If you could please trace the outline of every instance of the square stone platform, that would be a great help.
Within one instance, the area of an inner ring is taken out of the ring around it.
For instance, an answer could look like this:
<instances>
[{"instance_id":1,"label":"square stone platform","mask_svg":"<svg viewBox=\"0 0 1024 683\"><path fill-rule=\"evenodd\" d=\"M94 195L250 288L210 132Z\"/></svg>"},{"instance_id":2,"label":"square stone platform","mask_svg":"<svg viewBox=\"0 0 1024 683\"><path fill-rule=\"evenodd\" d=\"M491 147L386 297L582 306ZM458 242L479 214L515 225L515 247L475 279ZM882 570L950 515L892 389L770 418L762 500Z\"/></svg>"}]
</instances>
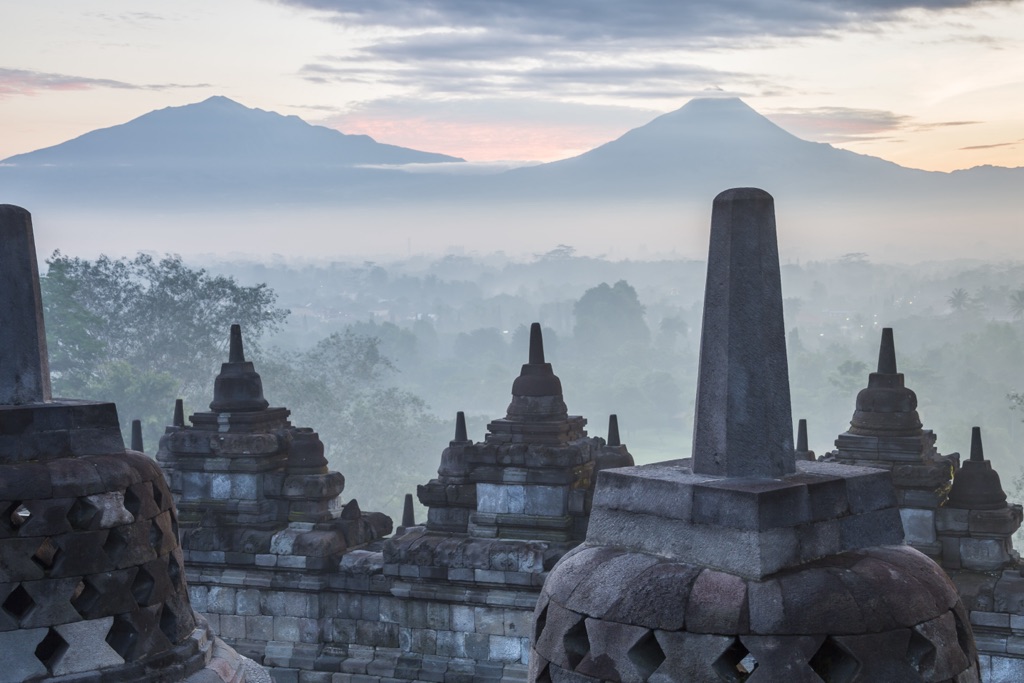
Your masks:
<instances>
[{"instance_id":1,"label":"square stone platform","mask_svg":"<svg viewBox=\"0 0 1024 683\"><path fill-rule=\"evenodd\" d=\"M723 477L692 473L690 458L648 465L602 471L593 504L587 540L589 544L625 547L716 569L754 580L827 556L856 549L904 543L903 528L890 473L872 468L800 461L795 474L775 479Z\"/></svg>"}]
</instances>

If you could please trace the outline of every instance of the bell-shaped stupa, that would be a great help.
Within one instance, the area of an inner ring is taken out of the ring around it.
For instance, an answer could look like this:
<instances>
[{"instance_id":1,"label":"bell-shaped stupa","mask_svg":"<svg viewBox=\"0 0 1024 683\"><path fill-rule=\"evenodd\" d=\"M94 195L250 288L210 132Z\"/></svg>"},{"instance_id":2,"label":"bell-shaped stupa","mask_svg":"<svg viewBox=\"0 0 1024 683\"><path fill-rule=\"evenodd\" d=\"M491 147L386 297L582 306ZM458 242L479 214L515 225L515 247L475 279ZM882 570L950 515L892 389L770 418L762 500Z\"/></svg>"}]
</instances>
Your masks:
<instances>
[{"instance_id":1,"label":"bell-shaped stupa","mask_svg":"<svg viewBox=\"0 0 1024 683\"><path fill-rule=\"evenodd\" d=\"M79 683L270 681L268 674L215 637L206 621L193 612L186 585L175 505L158 465L142 453L125 449L114 404L52 398L31 216L22 208L2 204L0 214L0 536L0 682L55 680Z\"/></svg>"},{"instance_id":2,"label":"bell-shaped stupa","mask_svg":"<svg viewBox=\"0 0 1024 683\"><path fill-rule=\"evenodd\" d=\"M900 516L887 471L795 459L773 198L761 189L726 190L714 200L692 459L602 471L598 478L587 540L562 558L549 574L536 608L529 681L848 681L978 681L978 661L969 621L954 587L936 563L903 543Z\"/></svg>"}]
</instances>

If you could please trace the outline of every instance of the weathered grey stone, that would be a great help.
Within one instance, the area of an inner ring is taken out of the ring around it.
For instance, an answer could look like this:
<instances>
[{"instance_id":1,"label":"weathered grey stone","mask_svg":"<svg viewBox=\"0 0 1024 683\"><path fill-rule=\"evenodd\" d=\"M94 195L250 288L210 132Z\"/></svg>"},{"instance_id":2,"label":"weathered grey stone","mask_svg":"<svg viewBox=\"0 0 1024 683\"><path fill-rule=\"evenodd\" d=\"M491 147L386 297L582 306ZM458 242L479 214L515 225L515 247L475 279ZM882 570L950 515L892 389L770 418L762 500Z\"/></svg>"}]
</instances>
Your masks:
<instances>
[{"instance_id":1,"label":"weathered grey stone","mask_svg":"<svg viewBox=\"0 0 1024 683\"><path fill-rule=\"evenodd\" d=\"M713 207L697 395L694 423L693 468L696 473L738 477L778 477L795 472L795 458L773 197L761 189L743 188L724 191L715 198Z\"/></svg>"},{"instance_id":2,"label":"weathered grey stone","mask_svg":"<svg viewBox=\"0 0 1024 683\"><path fill-rule=\"evenodd\" d=\"M54 676L90 671L123 664L125 660L109 646L105 639L114 621L114 616L104 618L60 625L54 627L67 643L67 649L51 667Z\"/></svg>"},{"instance_id":3,"label":"weathered grey stone","mask_svg":"<svg viewBox=\"0 0 1024 683\"><path fill-rule=\"evenodd\" d=\"M671 562L661 562L650 567L635 577L630 590L624 591L615 603L610 606L604 616L607 620L669 631L679 630L684 628L686 608L692 584L703 569L689 564Z\"/></svg>"},{"instance_id":4,"label":"weathered grey stone","mask_svg":"<svg viewBox=\"0 0 1024 683\"><path fill-rule=\"evenodd\" d=\"M630 651L646 636L654 637L650 630L640 627L594 619L586 619L586 626L590 649L576 668L576 672L603 680L627 683L643 683L657 668L660 662L651 667L645 659L634 656L630 658Z\"/></svg>"},{"instance_id":5,"label":"weathered grey stone","mask_svg":"<svg viewBox=\"0 0 1024 683\"><path fill-rule=\"evenodd\" d=\"M608 609L619 602L625 588L634 588L639 574L658 562L658 558L652 555L637 553L622 553L594 567L586 579L580 583L564 603L565 607L575 612L598 618L604 617Z\"/></svg>"},{"instance_id":6,"label":"weathered grey stone","mask_svg":"<svg viewBox=\"0 0 1024 683\"><path fill-rule=\"evenodd\" d=\"M1000 568L1010 561L1006 546L1007 542L1001 539L985 538L960 538L960 555L961 565L965 568L981 571L992 571Z\"/></svg>"},{"instance_id":7,"label":"weathered grey stone","mask_svg":"<svg viewBox=\"0 0 1024 683\"><path fill-rule=\"evenodd\" d=\"M43 676L48 673L47 669L33 654L49 630L45 628L37 628L0 632L0 652L5 653L3 666L0 666L0 683L21 683L35 676Z\"/></svg>"},{"instance_id":8,"label":"weathered grey stone","mask_svg":"<svg viewBox=\"0 0 1024 683\"><path fill-rule=\"evenodd\" d=\"M750 683L774 683L780 681L791 683L819 683L822 679L809 667L809 662L825 639L825 636L802 636L798 635L786 636L773 635L769 636L744 635L739 638L741 642L757 662L757 666L746 680Z\"/></svg>"},{"instance_id":9,"label":"weathered grey stone","mask_svg":"<svg viewBox=\"0 0 1024 683\"><path fill-rule=\"evenodd\" d=\"M0 349L0 404L15 405L50 401L50 376L32 221L29 212L17 206L0 204L0 266Z\"/></svg>"},{"instance_id":10,"label":"weathered grey stone","mask_svg":"<svg viewBox=\"0 0 1024 683\"><path fill-rule=\"evenodd\" d=\"M682 632L670 632L658 630L654 632L657 640L666 657L662 664L648 680L652 683L676 683L680 681L713 681L714 672L713 665L725 651L733 645L735 638L731 636Z\"/></svg>"},{"instance_id":11,"label":"weathered grey stone","mask_svg":"<svg viewBox=\"0 0 1024 683\"><path fill-rule=\"evenodd\" d=\"M726 633L739 634L748 632L749 628L747 588L744 580L740 577L706 568L696 579L691 589L686 614L686 626L689 631L701 633Z\"/></svg>"},{"instance_id":12,"label":"weathered grey stone","mask_svg":"<svg viewBox=\"0 0 1024 683\"><path fill-rule=\"evenodd\" d=\"M918 663L922 676L929 681L940 681L952 678L969 667L968 653L963 652L959 644L956 624L952 612L948 612L942 616L915 626L914 630L930 644L933 650L919 646L916 650L922 653Z\"/></svg>"},{"instance_id":13,"label":"weathered grey stone","mask_svg":"<svg viewBox=\"0 0 1024 683\"><path fill-rule=\"evenodd\" d=\"M900 514L906 541L915 545L936 543L935 511L930 509L909 508L900 508Z\"/></svg>"}]
</instances>

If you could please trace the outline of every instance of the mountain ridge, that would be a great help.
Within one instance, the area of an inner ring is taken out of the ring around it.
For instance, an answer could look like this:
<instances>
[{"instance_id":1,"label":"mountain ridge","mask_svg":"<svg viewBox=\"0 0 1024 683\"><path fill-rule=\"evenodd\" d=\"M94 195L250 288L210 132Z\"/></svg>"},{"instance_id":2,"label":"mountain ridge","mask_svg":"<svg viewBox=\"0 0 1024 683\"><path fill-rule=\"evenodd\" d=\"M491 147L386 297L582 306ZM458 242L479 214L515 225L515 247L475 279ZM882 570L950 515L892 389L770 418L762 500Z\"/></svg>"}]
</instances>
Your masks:
<instances>
[{"instance_id":1,"label":"mountain ridge","mask_svg":"<svg viewBox=\"0 0 1024 683\"><path fill-rule=\"evenodd\" d=\"M211 165L243 165L259 163L335 165L428 163L465 161L457 157L410 149L378 142L366 135L350 135L327 127L310 124L298 117L249 107L223 96L214 96L200 102L154 110L121 124L94 130L62 143L6 158L0 162L8 166L75 165L123 165L144 166L196 164L200 159Z\"/></svg>"}]
</instances>

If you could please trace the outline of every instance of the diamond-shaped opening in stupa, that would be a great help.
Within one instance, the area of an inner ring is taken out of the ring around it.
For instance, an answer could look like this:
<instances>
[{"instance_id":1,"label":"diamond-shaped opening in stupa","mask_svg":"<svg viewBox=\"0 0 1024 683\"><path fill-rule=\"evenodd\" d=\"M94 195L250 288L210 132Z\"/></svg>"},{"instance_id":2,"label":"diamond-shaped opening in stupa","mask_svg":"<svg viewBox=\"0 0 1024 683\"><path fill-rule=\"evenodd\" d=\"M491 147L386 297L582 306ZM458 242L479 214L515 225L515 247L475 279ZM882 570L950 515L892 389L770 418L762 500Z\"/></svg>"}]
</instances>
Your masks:
<instances>
[{"instance_id":1,"label":"diamond-shaped opening in stupa","mask_svg":"<svg viewBox=\"0 0 1024 683\"><path fill-rule=\"evenodd\" d=\"M644 636L640 638L628 652L627 656L645 680L651 676L661 665L666 660L666 655L657 640L653 631L648 631Z\"/></svg>"},{"instance_id":2,"label":"diamond-shaped opening in stupa","mask_svg":"<svg viewBox=\"0 0 1024 683\"><path fill-rule=\"evenodd\" d=\"M742 683L757 667L756 660L742 643L739 638L735 638L728 648L717 658L712 667L719 679L727 683Z\"/></svg>"},{"instance_id":3,"label":"diamond-shaped opening in stupa","mask_svg":"<svg viewBox=\"0 0 1024 683\"><path fill-rule=\"evenodd\" d=\"M34 553L31 559L47 573L52 570L62 552L59 547L51 538L47 537L40 544Z\"/></svg>"},{"instance_id":4,"label":"diamond-shaped opening in stupa","mask_svg":"<svg viewBox=\"0 0 1024 683\"><path fill-rule=\"evenodd\" d=\"M834 683L848 683L853 680L860 666L858 660L829 637L825 639L819 648L809 661L809 666L822 680Z\"/></svg>"},{"instance_id":5,"label":"diamond-shaped opening in stupa","mask_svg":"<svg viewBox=\"0 0 1024 683\"><path fill-rule=\"evenodd\" d=\"M575 669L590 651L591 647L586 627L585 621L582 617L576 624L567 631L563 638L563 642L567 658L572 669Z\"/></svg>"},{"instance_id":6,"label":"diamond-shaped opening in stupa","mask_svg":"<svg viewBox=\"0 0 1024 683\"><path fill-rule=\"evenodd\" d=\"M138 632L134 625L128 619L123 616L116 616L105 639L108 644L114 650L126 661L130 661L136 644L139 638Z\"/></svg>"},{"instance_id":7,"label":"diamond-shaped opening in stupa","mask_svg":"<svg viewBox=\"0 0 1024 683\"><path fill-rule=\"evenodd\" d=\"M9 614L20 621L29 613L36 604L34 600L20 583L9 594L2 604L2 608Z\"/></svg>"},{"instance_id":8,"label":"diamond-shaped opening in stupa","mask_svg":"<svg viewBox=\"0 0 1024 683\"><path fill-rule=\"evenodd\" d=\"M54 629L50 628L45 636L36 648L34 653L37 659L46 666L48 670L52 671L67 651L68 649L68 644L60 634Z\"/></svg>"},{"instance_id":9,"label":"diamond-shaped opening in stupa","mask_svg":"<svg viewBox=\"0 0 1024 683\"><path fill-rule=\"evenodd\" d=\"M89 530L100 511L88 498L79 497L72 505L67 514L67 519L72 528L76 530Z\"/></svg>"},{"instance_id":10,"label":"diamond-shaped opening in stupa","mask_svg":"<svg viewBox=\"0 0 1024 683\"><path fill-rule=\"evenodd\" d=\"M136 575L131 587L132 594L136 602L140 605L148 605L152 596L156 582L151 573L144 567L140 567Z\"/></svg>"}]
</instances>

